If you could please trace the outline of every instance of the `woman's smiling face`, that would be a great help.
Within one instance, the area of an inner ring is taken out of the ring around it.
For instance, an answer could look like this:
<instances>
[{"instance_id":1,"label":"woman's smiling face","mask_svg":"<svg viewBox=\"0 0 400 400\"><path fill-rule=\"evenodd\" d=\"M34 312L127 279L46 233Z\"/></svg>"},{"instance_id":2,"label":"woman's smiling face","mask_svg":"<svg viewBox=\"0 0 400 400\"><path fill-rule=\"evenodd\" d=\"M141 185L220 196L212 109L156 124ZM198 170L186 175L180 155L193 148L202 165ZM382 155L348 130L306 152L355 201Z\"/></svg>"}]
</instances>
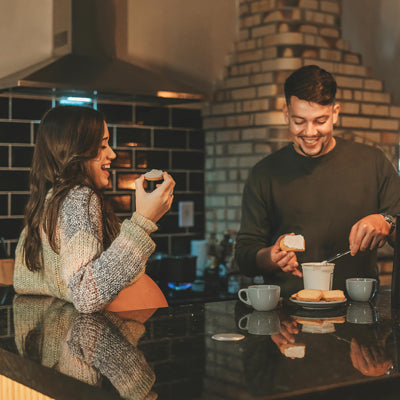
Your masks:
<instances>
[{"instance_id":1,"label":"woman's smiling face","mask_svg":"<svg viewBox=\"0 0 400 400\"><path fill-rule=\"evenodd\" d=\"M108 127L104 121L104 131L102 141L100 146L96 157L87 161L86 162L86 169L89 176L92 180L94 184L97 189L103 189L107 187L110 174L108 170L110 167L112 160L116 158L116 155L109 145L109 134Z\"/></svg>"}]
</instances>

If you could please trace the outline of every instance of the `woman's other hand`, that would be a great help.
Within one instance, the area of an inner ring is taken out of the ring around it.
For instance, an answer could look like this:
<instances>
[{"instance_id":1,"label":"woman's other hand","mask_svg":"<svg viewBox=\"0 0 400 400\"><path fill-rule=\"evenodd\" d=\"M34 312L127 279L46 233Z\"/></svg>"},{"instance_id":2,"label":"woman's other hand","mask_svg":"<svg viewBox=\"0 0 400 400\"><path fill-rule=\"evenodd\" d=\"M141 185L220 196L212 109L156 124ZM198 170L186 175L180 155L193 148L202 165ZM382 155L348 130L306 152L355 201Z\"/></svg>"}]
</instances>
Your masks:
<instances>
[{"instance_id":1,"label":"woman's other hand","mask_svg":"<svg viewBox=\"0 0 400 400\"><path fill-rule=\"evenodd\" d=\"M156 223L170 208L173 200L173 191L175 186L175 182L171 176L165 171L163 175L164 182L158 186L153 192L147 193L144 188L144 174L135 181L136 189L136 212Z\"/></svg>"}]
</instances>

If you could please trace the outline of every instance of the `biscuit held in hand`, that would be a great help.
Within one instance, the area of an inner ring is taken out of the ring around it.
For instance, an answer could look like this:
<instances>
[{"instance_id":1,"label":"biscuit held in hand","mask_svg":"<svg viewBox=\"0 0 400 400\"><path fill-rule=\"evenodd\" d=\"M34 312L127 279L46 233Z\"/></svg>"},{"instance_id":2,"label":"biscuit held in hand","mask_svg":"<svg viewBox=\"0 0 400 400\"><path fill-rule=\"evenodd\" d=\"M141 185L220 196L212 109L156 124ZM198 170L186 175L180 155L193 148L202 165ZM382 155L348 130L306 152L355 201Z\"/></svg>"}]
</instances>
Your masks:
<instances>
[{"instance_id":1,"label":"biscuit held in hand","mask_svg":"<svg viewBox=\"0 0 400 400\"><path fill-rule=\"evenodd\" d=\"M144 174L144 178L149 181L157 181L163 179L163 170L153 169Z\"/></svg>"},{"instance_id":2,"label":"biscuit held in hand","mask_svg":"<svg viewBox=\"0 0 400 400\"><path fill-rule=\"evenodd\" d=\"M305 241L303 236L301 235L286 235L281 239L280 244L280 246L281 250L286 251L295 251L300 252L305 251Z\"/></svg>"}]
</instances>

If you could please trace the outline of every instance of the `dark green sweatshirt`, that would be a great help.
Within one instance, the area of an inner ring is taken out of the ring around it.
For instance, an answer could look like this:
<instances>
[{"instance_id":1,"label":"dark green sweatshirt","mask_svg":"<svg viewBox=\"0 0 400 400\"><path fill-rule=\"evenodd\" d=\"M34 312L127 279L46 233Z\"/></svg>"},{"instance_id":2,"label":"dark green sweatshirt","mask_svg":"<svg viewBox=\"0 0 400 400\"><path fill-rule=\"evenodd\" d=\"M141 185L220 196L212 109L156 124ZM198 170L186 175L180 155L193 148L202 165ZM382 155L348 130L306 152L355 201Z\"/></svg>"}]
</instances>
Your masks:
<instances>
[{"instance_id":1,"label":"dark green sweatshirt","mask_svg":"<svg viewBox=\"0 0 400 400\"><path fill-rule=\"evenodd\" d=\"M285 296L303 288L302 279L281 271L268 273L259 270L255 264L256 253L262 248L272 246L280 235L293 232L304 236L306 245L305 253L297 253L298 263L323 261L338 252L349 248L349 236L352 226L362 218L368 215L384 212L394 215L400 212L400 178L393 166L380 149L373 147L336 138L336 145L332 151L325 155L315 158L304 157L296 152L291 144L268 156L255 165L251 170L243 192L241 226L237 237L236 252L236 260L241 271L247 276L264 275L265 282L279 284ZM349 255L337 260L335 265L333 289L344 289L346 278L358 276L377 277L376 250L359 253L353 257Z\"/></svg>"}]
</instances>

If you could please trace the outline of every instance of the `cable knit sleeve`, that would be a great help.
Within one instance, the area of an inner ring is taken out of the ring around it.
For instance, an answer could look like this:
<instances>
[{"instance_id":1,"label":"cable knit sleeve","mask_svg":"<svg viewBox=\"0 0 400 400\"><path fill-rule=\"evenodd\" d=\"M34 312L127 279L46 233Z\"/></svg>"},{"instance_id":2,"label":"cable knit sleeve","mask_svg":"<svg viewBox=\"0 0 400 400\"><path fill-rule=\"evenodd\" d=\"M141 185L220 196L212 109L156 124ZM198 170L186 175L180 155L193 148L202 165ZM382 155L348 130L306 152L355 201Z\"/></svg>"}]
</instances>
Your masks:
<instances>
[{"instance_id":1,"label":"cable knit sleeve","mask_svg":"<svg viewBox=\"0 0 400 400\"><path fill-rule=\"evenodd\" d=\"M71 293L73 303L80 312L87 313L97 311L103 308L115 298L121 290L143 272L148 258L155 249L155 245L149 234L157 229L157 225L135 212L130 220L126 220L122 223L120 232L107 250L103 251L102 222L100 199L87 187L72 189L60 208L59 217L59 224L61 273Z\"/></svg>"}]
</instances>

